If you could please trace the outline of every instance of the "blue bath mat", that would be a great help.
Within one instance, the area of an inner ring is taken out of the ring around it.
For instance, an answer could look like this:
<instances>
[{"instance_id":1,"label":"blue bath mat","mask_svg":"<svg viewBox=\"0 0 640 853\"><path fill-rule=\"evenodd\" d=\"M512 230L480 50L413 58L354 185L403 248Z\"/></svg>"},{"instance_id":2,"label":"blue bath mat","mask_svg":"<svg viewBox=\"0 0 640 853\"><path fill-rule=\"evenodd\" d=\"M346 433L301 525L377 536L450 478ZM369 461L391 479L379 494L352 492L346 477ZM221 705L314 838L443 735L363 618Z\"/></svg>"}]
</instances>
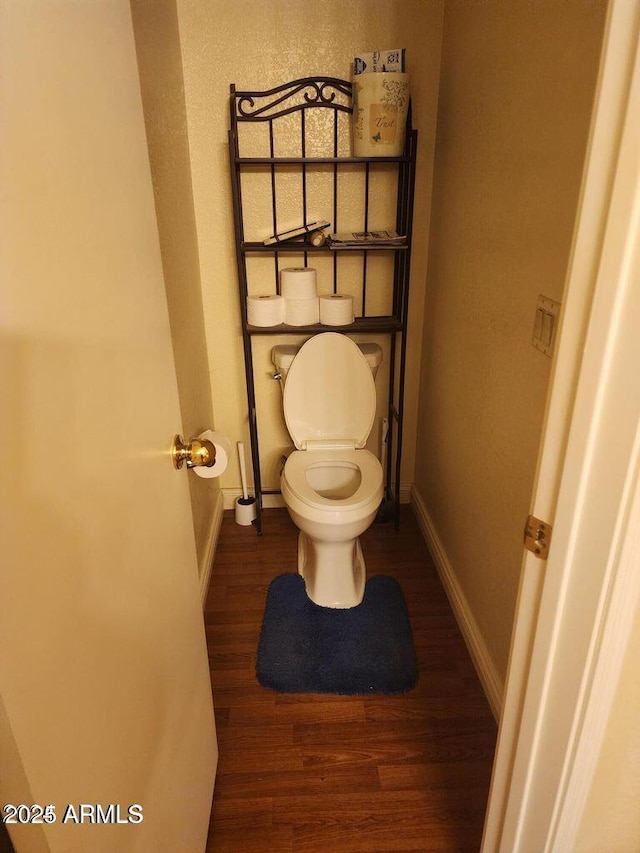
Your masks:
<instances>
[{"instance_id":1,"label":"blue bath mat","mask_svg":"<svg viewBox=\"0 0 640 853\"><path fill-rule=\"evenodd\" d=\"M304 579L295 573L275 577L269 587L258 650L256 669L258 681L262 686L283 693L327 693L349 695L392 694L404 692L415 686L418 678L417 663L410 624L402 592L395 579L385 576L375 576L367 580L363 602L354 608L338 609L320 607L307 598Z\"/></svg>"}]
</instances>

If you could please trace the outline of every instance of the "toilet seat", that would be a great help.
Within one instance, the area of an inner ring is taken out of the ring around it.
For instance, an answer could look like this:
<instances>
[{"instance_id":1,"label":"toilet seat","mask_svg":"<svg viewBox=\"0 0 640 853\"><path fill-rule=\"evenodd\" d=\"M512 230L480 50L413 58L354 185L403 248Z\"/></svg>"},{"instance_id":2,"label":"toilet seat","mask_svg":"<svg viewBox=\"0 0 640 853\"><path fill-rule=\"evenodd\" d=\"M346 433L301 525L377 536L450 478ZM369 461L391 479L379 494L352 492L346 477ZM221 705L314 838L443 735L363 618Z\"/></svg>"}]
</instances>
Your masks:
<instances>
[{"instance_id":1,"label":"toilet seat","mask_svg":"<svg viewBox=\"0 0 640 853\"><path fill-rule=\"evenodd\" d=\"M373 425L376 408L376 391L371 369L360 349L349 337L336 333L322 333L307 340L293 360L284 386L283 405L287 428L298 450L304 450L324 443L335 448L339 446L364 447Z\"/></svg>"},{"instance_id":2,"label":"toilet seat","mask_svg":"<svg viewBox=\"0 0 640 853\"><path fill-rule=\"evenodd\" d=\"M365 449L352 449L328 450L295 450L287 459L282 476L293 495L306 505L315 509L328 511L355 510L374 500L381 500L383 475L380 463L374 455ZM306 472L308 467L322 462L340 464L353 465L359 469L362 481L350 497L341 499L327 498L315 491L307 481Z\"/></svg>"}]
</instances>

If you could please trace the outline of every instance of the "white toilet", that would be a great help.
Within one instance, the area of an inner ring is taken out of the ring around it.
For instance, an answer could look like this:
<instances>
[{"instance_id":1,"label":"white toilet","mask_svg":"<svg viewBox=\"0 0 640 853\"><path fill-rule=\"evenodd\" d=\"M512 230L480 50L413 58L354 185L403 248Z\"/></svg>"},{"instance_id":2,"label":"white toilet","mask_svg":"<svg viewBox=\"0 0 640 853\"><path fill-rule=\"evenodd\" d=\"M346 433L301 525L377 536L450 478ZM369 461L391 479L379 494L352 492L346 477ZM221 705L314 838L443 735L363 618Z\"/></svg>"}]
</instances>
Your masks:
<instances>
[{"instance_id":1,"label":"white toilet","mask_svg":"<svg viewBox=\"0 0 640 853\"><path fill-rule=\"evenodd\" d=\"M272 357L284 384L283 402L286 425L297 449L287 459L281 478L281 490L289 513L299 530L298 571L304 577L308 597L321 607L350 608L362 602L365 583L365 565L358 537L373 523L383 495L383 473L379 460L364 448L375 418L376 402L374 375L381 358L381 348L374 344L357 345L347 336L335 333L323 333L310 338L297 352L290 346L274 347Z\"/></svg>"}]
</instances>

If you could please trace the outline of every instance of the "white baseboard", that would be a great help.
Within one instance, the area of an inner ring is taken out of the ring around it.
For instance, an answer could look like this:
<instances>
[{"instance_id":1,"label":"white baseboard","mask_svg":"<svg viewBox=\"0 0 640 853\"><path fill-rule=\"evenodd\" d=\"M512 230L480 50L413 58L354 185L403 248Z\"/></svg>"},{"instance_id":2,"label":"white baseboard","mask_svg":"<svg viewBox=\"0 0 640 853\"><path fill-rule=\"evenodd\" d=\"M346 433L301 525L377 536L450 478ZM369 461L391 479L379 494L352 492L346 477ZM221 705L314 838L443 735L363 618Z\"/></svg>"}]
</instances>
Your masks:
<instances>
[{"instance_id":1,"label":"white baseboard","mask_svg":"<svg viewBox=\"0 0 640 853\"><path fill-rule=\"evenodd\" d=\"M207 546L204 557L199 567L200 590L202 606L204 607L207 597L213 563L223 517L224 505L224 498L221 490L215 494L215 504L213 510Z\"/></svg>"},{"instance_id":2,"label":"white baseboard","mask_svg":"<svg viewBox=\"0 0 640 853\"><path fill-rule=\"evenodd\" d=\"M227 510L235 509L235 502L243 494L241 489L222 489L224 500L224 509ZM280 494L271 494L267 495L263 495L262 504L263 508L283 508L285 505L284 500ZM406 484L400 486L400 504L411 504L412 484Z\"/></svg>"},{"instance_id":3,"label":"white baseboard","mask_svg":"<svg viewBox=\"0 0 640 853\"><path fill-rule=\"evenodd\" d=\"M413 487L411 497L411 503L420 527L436 567L480 680L496 721L500 718L504 693L504 684L495 667L462 589L456 577L455 572L424 503L417 489Z\"/></svg>"}]
</instances>

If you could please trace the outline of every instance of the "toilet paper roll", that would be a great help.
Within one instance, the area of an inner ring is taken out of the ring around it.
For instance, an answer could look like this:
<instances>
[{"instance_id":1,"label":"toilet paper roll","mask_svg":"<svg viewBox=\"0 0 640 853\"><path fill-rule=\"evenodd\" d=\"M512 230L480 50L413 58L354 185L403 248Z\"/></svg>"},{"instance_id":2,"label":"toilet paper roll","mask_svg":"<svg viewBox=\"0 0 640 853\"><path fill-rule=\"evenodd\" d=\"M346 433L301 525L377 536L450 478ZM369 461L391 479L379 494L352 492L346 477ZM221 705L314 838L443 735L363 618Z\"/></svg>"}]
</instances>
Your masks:
<instances>
[{"instance_id":1,"label":"toilet paper roll","mask_svg":"<svg viewBox=\"0 0 640 853\"><path fill-rule=\"evenodd\" d=\"M291 298L285 299L285 321L287 325L296 326L304 326L318 323L319 319L319 301L317 297L297 298Z\"/></svg>"},{"instance_id":2,"label":"toilet paper roll","mask_svg":"<svg viewBox=\"0 0 640 853\"><path fill-rule=\"evenodd\" d=\"M285 307L285 302L283 297L279 295L271 295L269 296L249 296L247 299L247 320L249 325L260 327L265 327L278 325L284 323Z\"/></svg>"},{"instance_id":3,"label":"toilet paper roll","mask_svg":"<svg viewBox=\"0 0 640 853\"><path fill-rule=\"evenodd\" d=\"M317 272L314 268L304 267L299 267L295 268L286 268L280 271L280 293L286 298L308 298L317 296Z\"/></svg>"},{"instance_id":4,"label":"toilet paper roll","mask_svg":"<svg viewBox=\"0 0 640 853\"><path fill-rule=\"evenodd\" d=\"M351 325L354 321L353 297L346 295L332 294L320 297L319 302L319 315L321 324L332 326Z\"/></svg>"},{"instance_id":5,"label":"toilet paper roll","mask_svg":"<svg viewBox=\"0 0 640 853\"><path fill-rule=\"evenodd\" d=\"M213 443L216 453L214 465L210 467L202 466L195 467L191 469L198 476L202 478L212 478L221 476L228 466L232 450L231 442L221 433L211 430L207 430L198 436L199 439L207 440Z\"/></svg>"}]
</instances>

